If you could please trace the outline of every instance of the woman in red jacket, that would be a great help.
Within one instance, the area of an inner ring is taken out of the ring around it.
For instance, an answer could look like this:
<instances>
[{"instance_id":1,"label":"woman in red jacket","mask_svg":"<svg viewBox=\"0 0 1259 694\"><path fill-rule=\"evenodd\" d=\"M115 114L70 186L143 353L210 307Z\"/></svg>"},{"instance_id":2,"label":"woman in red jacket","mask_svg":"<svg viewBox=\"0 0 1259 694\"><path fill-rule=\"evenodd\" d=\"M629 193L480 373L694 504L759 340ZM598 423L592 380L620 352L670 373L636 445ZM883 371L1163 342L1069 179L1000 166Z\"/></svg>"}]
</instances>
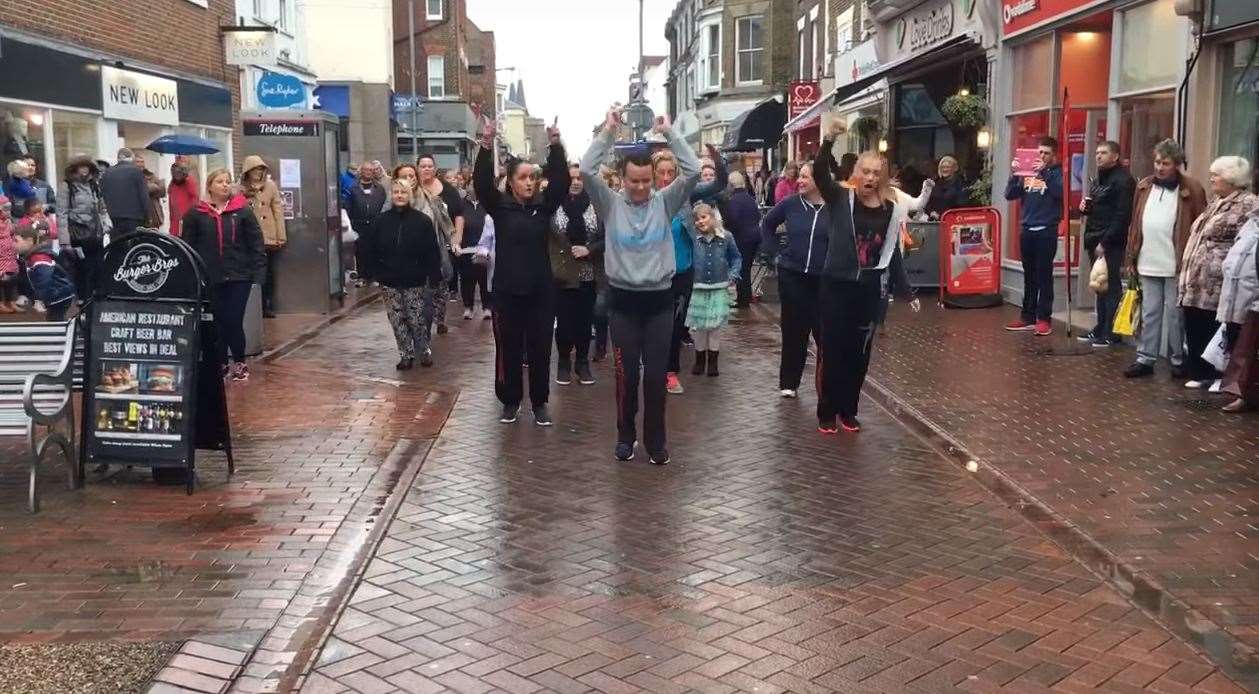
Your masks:
<instances>
[{"instance_id":1,"label":"woman in red jacket","mask_svg":"<svg viewBox=\"0 0 1259 694\"><path fill-rule=\"evenodd\" d=\"M244 315L252 284L261 281L265 271L266 259L261 229L252 209L244 196L233 191L231 171L219 169L208 174L205 198L182 219L182 237L200 255L205 264L218 331L226 346L231 360L229 375L233 380L242 381L249 379L249 370L245 362L245 335L243 327Z\"/></svg>"}]
</instances>

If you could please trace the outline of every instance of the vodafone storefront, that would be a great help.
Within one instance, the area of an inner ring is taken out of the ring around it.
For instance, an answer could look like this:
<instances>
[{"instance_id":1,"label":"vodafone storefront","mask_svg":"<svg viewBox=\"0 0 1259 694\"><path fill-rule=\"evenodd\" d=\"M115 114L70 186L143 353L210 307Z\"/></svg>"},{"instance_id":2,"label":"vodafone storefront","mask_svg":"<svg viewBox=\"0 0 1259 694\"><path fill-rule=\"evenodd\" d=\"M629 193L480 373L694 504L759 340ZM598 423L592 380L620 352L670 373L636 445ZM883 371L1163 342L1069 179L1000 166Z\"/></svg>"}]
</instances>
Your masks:
<instances>
[{"instance_id":1,"label":"vodafone storefront","mask_svg":"<svg viewBox=\"0 0 1259 694\"><path fill-rule=\"evenodd\" d=\"M1064 88L1069 94L1070 115L1066 130L1069 159L1062 164L1069 176L1073 211L1095 171L1093 152L1098 141L1113 140L1120 144L1125 164L1138 179L1152 172L1151 149L1161 139L1177 136L1176 93L1184 75L1191 42L1191 22L1175 14L1171 0L999 0L1002 46L1000 74L994 100L997 113L1005 115L993 144L993 186L996 199L1008 179L1015 149L1035 146L1041 136L1058 136ZM1005 217L1003 253L1006 298L1019 301L1022 283L1018 238L1018 205L993 200ZM1082 248L1072 248L1072 267L1078 269ZM1060 243L1058 262L1064 264L1066 250L1065 239ZM1074 230L1082 222L1074 211L1070 223ZM1076 292L1082 302L1092 302L1088 292ZM1065 307L1065 291L1055 293Z\"/></svg>"}]
</instances>

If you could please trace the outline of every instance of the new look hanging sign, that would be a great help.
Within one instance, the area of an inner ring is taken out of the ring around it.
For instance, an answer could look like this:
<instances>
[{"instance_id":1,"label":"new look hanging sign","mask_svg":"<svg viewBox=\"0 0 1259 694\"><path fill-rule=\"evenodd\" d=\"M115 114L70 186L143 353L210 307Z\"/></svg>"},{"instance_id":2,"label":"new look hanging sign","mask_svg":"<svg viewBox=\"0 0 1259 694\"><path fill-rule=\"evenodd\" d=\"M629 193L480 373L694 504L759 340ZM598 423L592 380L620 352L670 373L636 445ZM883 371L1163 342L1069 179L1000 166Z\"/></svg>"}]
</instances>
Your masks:
<instances>
[{"instance_id":1,"label":"new look hanging sign","mask_svg":"<svg viewBox=\"0 0 1259 694\"><path fill-rule=\"evenodd\" d=\"M101 73L103 116L108 119L143 122L174 126L180 123L177 93L177 83L173 80L102 64Z\"/></svg>"}]
</instances>

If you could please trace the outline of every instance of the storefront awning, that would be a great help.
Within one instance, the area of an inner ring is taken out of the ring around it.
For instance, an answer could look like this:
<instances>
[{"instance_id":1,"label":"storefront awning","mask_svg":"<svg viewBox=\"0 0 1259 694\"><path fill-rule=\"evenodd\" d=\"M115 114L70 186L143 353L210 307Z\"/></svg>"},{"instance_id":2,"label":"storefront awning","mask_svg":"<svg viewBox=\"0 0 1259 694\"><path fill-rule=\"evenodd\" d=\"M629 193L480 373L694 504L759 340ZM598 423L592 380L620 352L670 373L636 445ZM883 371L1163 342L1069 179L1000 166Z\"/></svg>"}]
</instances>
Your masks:
<instances>
[{"instance_id":1,"label":"storefront awning","mask_svg":"<svg viewBox=\"0 0 1259 694\"><path fill-rule=\"evenodd\" d=\"M878 81L893 78L897 75L913 72L928 66L941 63L966 54L981 46L980 38L973 34L963 34L954 37L929 50L917 55L912 55L884 65L857 80L838 87L833 93L833 104L840 104L863 91Z\"/></svg>"},{"instance_id":2,"label":"storefront awning","mask_svg":"<svg viewBox=\"0 0 1259 694\"><path fill-rule=\"evenodd\" d=\"M755 151L776 146L782 137L786 118L786 107L783 103L770 98L730 121L721 149L726 152L739 151Z\"/></svg>"},{"instance_id":3,"label":"storefront awning","mask_svg":"<svg viewBox=\"0 0 1259 694\"><path fill-rule=\"evenodd\" d=\"M835 91L832 90L807 109L785 124L783 132L794 133L804 129L816 126L820 121L821 114L827 110L831 104Z\"/></svg>"}]
</instances>

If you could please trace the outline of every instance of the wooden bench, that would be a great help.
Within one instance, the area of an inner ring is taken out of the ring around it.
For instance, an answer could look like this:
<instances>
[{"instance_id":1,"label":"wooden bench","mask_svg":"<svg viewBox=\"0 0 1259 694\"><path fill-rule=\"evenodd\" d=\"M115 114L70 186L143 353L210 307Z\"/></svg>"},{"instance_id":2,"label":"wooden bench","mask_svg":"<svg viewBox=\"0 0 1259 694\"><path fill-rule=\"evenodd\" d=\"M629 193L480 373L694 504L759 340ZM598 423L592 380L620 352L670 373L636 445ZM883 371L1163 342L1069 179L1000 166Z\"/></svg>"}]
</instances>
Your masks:
<instances>
[{"instance_id":1,"label":"wooden bench","mask_svg":"<svg viewBox=\"0 0 1259 694\"><path fill-rule=\"evenodd\" d=\"M37 473L50 450L60 449L65 459L71 490L77 486L77 453L74 420L73 391L83 389L83 345L77 337L76 321L65 322L17 323L0 323L0 437L25 437L29 469L28 510L33 513L38 511Z\"/></svg>"}]
</instances>

